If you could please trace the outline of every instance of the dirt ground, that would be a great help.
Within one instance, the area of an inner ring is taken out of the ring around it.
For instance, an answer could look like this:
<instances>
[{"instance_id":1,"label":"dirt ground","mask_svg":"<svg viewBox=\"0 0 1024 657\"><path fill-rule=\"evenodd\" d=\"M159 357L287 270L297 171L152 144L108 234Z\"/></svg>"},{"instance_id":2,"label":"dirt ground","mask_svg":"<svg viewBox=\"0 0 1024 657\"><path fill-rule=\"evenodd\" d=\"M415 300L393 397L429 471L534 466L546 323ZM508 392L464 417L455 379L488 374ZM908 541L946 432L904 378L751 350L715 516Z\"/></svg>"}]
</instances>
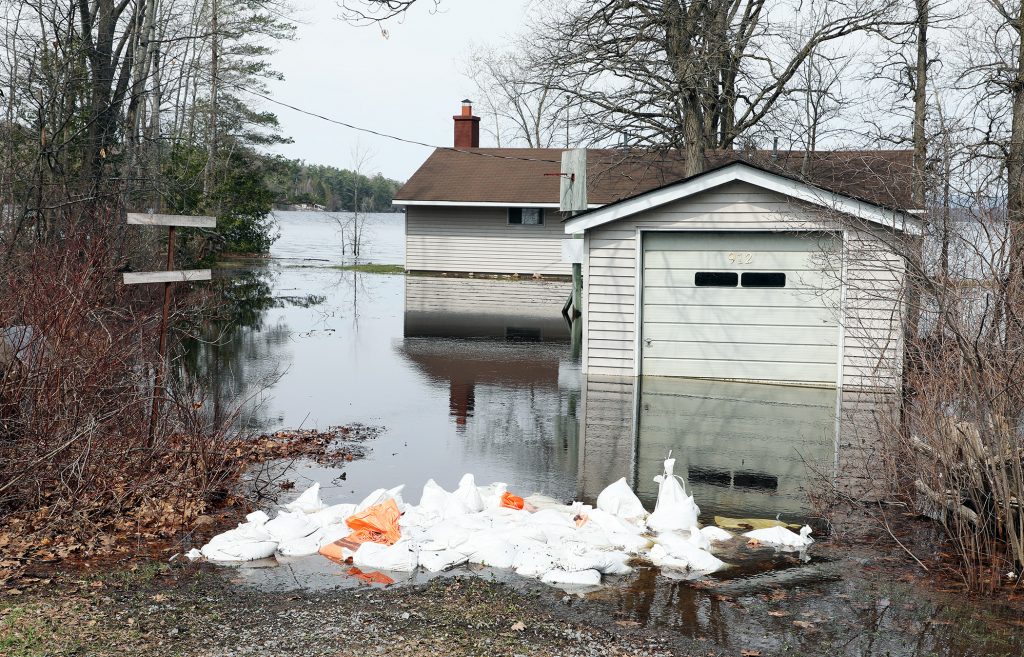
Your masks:
<instances>
[{"instance_id":1,"label":"dirt ground","mask_svg":"<svg viewBox=\"0 0 1024 657\"><path fill-rule=\"evenodd\" d=\"M42 655L226 656L499 655L672 655L757 657L771 655L948 656L1024 654L1024 616L1020 600L979 601L954 591L942 592L929 574L913 568L897 554L876 546L822 546L812 563L795 562L787 568L732 578L672 581L645 567L588 595L574 595L539 584L491 582L486 576L447 576L414 586L340 588L317 591L265 591L243 584L235 569L202 564L177 565L148 561L125 567L53 575L51 581L0 597L0 654L15 657Z\"/></svg>"}]
</instances>

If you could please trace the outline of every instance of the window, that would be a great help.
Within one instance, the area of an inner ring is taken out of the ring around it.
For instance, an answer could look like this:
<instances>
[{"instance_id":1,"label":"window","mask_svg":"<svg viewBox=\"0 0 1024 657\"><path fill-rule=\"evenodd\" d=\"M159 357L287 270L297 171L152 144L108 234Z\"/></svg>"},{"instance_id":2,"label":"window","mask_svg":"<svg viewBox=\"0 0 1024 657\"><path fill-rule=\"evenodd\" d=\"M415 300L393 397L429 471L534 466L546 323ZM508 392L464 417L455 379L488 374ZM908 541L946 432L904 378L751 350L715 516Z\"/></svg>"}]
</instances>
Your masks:
<instances>
[{"instance_id":1,"label":"window","mask_svg":"<svg viewBox=\"0 0 1024 657\"><path fill-rule=\"evenodd\" d=\"M508 225L544 225L544 212L542 208L508 208Z\"/></svg>"},{"instance_id":2,"label":"window","mask_svg":"<svg viewBox=\"0 0 1024 657\"><path fill-rule=\"evenodd\" d=\"M700 287L737 287L739 279L739 275L734 272L696 272L694 282L695 286Z\"/></svg>"},{"instance_id":3,"label":"window","mask_svg":"<svg viewBox=\"0 0 1024 657\"><path fill-rule=\"evenodd\" d=\"M782 288L786 286L786 274L781 272L746 272L742 274L742 286L754 288Z\"/></svg>"}]
</instances>

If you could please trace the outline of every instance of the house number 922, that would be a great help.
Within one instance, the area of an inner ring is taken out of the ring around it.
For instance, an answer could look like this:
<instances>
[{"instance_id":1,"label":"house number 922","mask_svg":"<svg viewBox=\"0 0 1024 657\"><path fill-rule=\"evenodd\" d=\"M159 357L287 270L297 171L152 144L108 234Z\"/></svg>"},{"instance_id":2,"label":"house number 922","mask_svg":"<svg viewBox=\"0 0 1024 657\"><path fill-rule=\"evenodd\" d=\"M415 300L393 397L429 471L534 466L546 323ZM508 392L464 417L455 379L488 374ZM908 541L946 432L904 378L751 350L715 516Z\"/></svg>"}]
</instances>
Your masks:
<instances>
[{"instance_id":1,"label":"house number 922","mask_svg":"<svg viewBox=\"0 0 1024 657\"><path fill-rule=\"evenodd\" d=\"M750 264L753 260L753 254L749 252L733 252L728 254L728 259L731 264Z\"/></svg>"}]
</instances>

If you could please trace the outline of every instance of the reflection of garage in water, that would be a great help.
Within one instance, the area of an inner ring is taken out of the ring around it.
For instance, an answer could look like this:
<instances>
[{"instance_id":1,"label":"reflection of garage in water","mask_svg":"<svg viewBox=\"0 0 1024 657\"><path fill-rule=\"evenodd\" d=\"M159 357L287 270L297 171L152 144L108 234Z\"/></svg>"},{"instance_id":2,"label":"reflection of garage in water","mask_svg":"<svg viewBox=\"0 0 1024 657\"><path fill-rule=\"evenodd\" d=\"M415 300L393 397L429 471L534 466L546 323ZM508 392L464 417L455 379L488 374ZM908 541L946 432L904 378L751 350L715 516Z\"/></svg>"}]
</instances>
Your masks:
<instances>
[{"instance_id":1,"label":"reflection of garage in water","mask_svg":"<svg viewBox=\"0 0 1024 657\"><path fill-rule=\"evenodd\" d=\"M646 377L635 383L629 379L585 381L581 419L580 496L592 501L605 485L624 475L650 509L658 493L653 477L661 472L662 462L670 449L677 460L676 473L682 476L705 515L800 518L809 513L805 487L816 472L828 475L833 471L836 391L823 388L781 386L654 377Z\"/></svg>"}]
</instances>

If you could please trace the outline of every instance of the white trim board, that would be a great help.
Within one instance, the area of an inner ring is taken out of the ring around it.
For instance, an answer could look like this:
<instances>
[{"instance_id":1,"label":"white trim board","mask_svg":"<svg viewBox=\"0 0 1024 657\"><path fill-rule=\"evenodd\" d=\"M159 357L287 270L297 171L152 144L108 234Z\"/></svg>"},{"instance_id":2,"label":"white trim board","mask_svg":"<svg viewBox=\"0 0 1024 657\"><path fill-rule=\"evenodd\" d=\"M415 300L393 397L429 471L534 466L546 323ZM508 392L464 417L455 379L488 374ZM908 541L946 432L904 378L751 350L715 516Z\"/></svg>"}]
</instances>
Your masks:
<instances>
[{"instance_id":1,"label":"white trim board","mask_svg":"<svg viewBox=\"0 0 1024 657\"><path fill-rule=\"evenodd\" d=\"M455 201L404 200L393 199L392 205L397 206L427 206L450 207L467 207L534 208L559 209L559 203L503 202ZM596 209L603 206L599 204L589 204L588 209Z\"/></svg>"},{"instance_id":2,"label":"white trim board","mask_svg":"<svg viewBox=\"0 0 1024 657\"><path fill-rule=\"evenodd\" d=\"M907 212L888 209L756 168L742 162L735 162L728 165L671 185L635 196L629 199L605 206L565 222L565 233L574 234L679 200L684 199L710 189L733 182L743 182L805 202L833 210L913 235L922 235L924 226L920 219Z\"/></svg>"}]
</instances>

